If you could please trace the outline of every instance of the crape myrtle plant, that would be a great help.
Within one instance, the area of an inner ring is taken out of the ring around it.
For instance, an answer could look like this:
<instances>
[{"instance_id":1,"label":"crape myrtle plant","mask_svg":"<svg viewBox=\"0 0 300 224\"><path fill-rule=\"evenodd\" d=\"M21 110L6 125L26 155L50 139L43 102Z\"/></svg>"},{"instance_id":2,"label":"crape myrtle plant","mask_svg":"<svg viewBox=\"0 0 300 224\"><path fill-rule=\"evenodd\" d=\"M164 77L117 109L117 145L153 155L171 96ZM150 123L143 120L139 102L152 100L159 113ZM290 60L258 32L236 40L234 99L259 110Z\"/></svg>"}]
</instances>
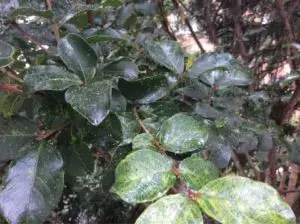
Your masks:
<instances>
[{"instance_id":1,"label":"crape myrtle plant","mask_svg":"<svg viewBox=\"0 0 300 224\"><path fill-rule=\"evenodd\" d=\"M147 208L133 221L137 223L203 223L208 216L221 223L296 223L295 214L274 188L276 181L268 156L273 149L284 144L283 132L268 116L274 99L264 91L247 92L253 80L252 72L230 54L222 52L204 53L200 55L187 55L175 41L167 40L160 28L156 28L155 5L148 1L136 1L125 4L119 1L104 1L90 5L78 2L68 9L68 5L49 1L43 6L30 1L20 7L3 13L2 24L2 38L0 42L0 66L1 70L0 95L0 158L2 166L2 186L0 194L0 210L4 223L42 223L54 209L60 217L69 211L65 196L69 192L76 192L78 209L95 207L113 201L123 201L123 207L144 204ZM77 213L77 221L87 220L91 211ZM243 158L247 159L250 168L244 169L240 163ZM100 195L100 202L92 200L92 195ZM111 206L117 214L119 208ZM265 178L271 184L262 183ZM254 164L253 157L258 165Z\"/></svg>"}]
</instances>

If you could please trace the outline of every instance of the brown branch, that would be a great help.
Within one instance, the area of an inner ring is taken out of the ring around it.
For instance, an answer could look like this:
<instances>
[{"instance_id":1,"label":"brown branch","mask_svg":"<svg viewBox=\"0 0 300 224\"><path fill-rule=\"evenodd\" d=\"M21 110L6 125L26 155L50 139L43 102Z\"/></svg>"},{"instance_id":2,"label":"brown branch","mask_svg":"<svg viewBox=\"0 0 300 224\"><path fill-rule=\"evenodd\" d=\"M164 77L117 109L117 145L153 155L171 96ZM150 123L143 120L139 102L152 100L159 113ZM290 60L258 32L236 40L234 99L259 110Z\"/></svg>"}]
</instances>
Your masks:
<instances>
[{"instance_id":1,"label":"brown branch","mask_svg":"<svg viewBox=\"0 0 300 224\"><path fill-rule=\"evenodd\" d=\"M300 87L298 84L297 86L292 96L292 97L285 108L280 123L282 125L286 124L290 118L293 112L296 105L300 99Z\"/></svg>"},{"instance_id":2,"label":"brown branch","mask_svg":"<svg viewBox=\"0 0 300 224\"><path fill-rule=\"evenodd\" d=\"M248 154L250 153L245 153L247 160L249 164L255 175L256 179L256 180L260 181L261 177L260 179L260 172L257 170L255 165L252 159L252 157Z\"/></svg>"},{"instance_id":3,"label":"brown branch","mask_svg":"<svg viewBox=\"0 0 300 224\"><path fill-rule=\"evenodd\" d=\"M234 162L235 165L237 169L240 176L245 176L245 173L242 165L235 151L233 149L231 155L233 156L231 157Z\"/></svg>"},{"instance_id":4,"label":"brown branch","mask_svg":"<svg viewBox=\"0 0 300 224\"><path fill-rule=\"evenodd\" d=\"M1 71L7 74L7 76L16 81L22 84L24 83L24 80L20 78L19 78L18 74L8 67L4 68L1 68L0 71Z\"/></svg>"},{"instance_id":5,"label":"brown branch","mask_svg":"<svg viewBox=\"0 0 300 224\"><path fill-rule=\"evenodd\" d=\"M280 183L277 189L279 191L277 192L288 193L284 191L284 190L286 186L285 184L287 176L288 176L287 173L288 172L284 172L281 176L280 179Z\"/></svg>"},{"instance_id":6,"label":"brown branch","mask_svg":"<svg viewBox=\"0 0 300 224\"><path fill-rule=\"evenodd\" d=\"M181 9L177 0L172 0L173 4L175 8L178 12L181 18L183 18L186 26L187 26L194 40L198 46L201 51L202 52L206 52L201 43L197 37L187 17Z\"/></svg>"},{"instance_id":7,"label":"brown branch","mask_svg":"<svg viewBox=\"0 0 300 224\"><path fill-rule=\"evenodd\" d=\"M91 25L92 27L94 24L94 16L92 11L90 9L88 12L87 10L87 15L88 21ZM94 4L94 0L86 0L86 4Z\"/></svg>"},{"instance_id":8,"label":"brown branch","mask_svg":"<svg viewBox=\"0 0 300 224\"><path fill-rule=\"evenodd\" d=\"M57 42L58 42L60 38L59 27L57 23L56 25L55 21L52 25L52 29L55 36ZM50 0L46 0L48 10L52 11L52 1Z\"/></svg>"},{"instance_id":9,"label":"brown branch","mask_svg":"<svg viewBox=\"0 0 300 224\"><path fill-rule=\"evenodd\" d=\"M166 15L164 8L164 4L163 0L156 0L157 5L159 9L162 24L165 31L170 37L171 39L176 41L176 36L174 34L171 29L167 18Z\"/></svg>"},{"instance_id":10,"label":"brown branch","mask_svg":"<svg viewBox=\"0 0 300 224\"><path fill-rule=\"evenodd\" d=\"M275 186L276 182L276 170L277 166L276 161L276 152L277 152L276 148L273 148L269 153L268 158L269 156L269 164L268 168L266 172L265 178L265 182L271 185Z\"/></svg>"},{"instance_id":11,"label":"brown branch","mask_svg":"<svg viewBox=\"0 0 300 224\"><path fill-rule=\"evenodd\" d=\"M298 178L298 176L300 172L300 166L296 164L291 164L290 169L290 173L289 178L288 187L289 188L286 190L291 192L287 194L285 198L285 202L291 206L298 200L300 196L300 192L292 192L296 189Z\"/></svg>"},{"instance_id":12,"label":"brown branch","mask_svg":"<svg viewBox=\"0 0 300 224\"><path fill-rule=\"evenodd\" d=\"M35 139L36 141L40 141L47 140L57 135L61 130L70 125L70 122L66 122L68 123L63 124L60 126L52 130L49 130L39 134L40 135L37 135Z\"/></svg>"},{"instance_id":13,"label":"brown branch","mask_svg":"<svg viewBox=\"0 0 300 224\"><path fill-rule=\"evenodd\" d=\"M0 91L2 91L8 93L15 93L20 95L24 95L24 93L22 89L21 89L19 85L13 84L9 84L0 82Z\"/></svg>"},{"instance_id":14,"label":"brown branch","mask_svg":"<svg viewBox=\"0 0 300 224\"><path fill-rule=\"evenodd\" d=\"M137 109L135 106L133 110L134 114L134 115L138 122L141 127L146 134L152 138L152 143L157 147L160 152L160 153L165 154L166 150L159 142L155 137L145 126L139 117L137 110Z\"/></svg>"}]
</instances>

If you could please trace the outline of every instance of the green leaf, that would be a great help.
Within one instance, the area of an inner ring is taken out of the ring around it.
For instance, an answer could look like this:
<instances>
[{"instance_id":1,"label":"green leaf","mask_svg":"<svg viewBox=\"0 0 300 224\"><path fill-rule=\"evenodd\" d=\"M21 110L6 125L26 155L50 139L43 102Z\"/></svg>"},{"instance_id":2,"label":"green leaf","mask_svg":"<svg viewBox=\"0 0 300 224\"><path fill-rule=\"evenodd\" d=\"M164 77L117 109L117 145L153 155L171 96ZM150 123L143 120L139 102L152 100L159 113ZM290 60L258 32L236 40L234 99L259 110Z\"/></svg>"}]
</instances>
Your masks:
<instances>
[{"instance_id":1,"label":"green leaf","mask_svg":"<svg viewBox=\"0 0 300 224\"><path fill-rule=\"evenodd\" d=\"M138 78L138 75L139 71L137 65L132 62L128 60L119 60L121 61L114 62L105 67L104 67L102 71L106 73L111 74L116 76L117 75L122 77L127 81L133 80Z\"/></svg>"},{"instance_id":2,"label":"green leaf","mask_svg":"<svg viewBox=\"0 0 300 224\"><path fill-rule=\"evenodd\" d=\"M87 84L93 79L96 72L97 58L96 54L91 46L83 39L79 36L75 34L68 34L58 42L58 53L63 61L68 67L71 70L76 74L81 75L83 79Z\"/></svg>"},{"instance_id":3,"label":"green leaf","mask_svg":"<svg viewBox=\"0 0 300 224\"><path fill-rule=\"evenodd\" d=\"M151 138L148 134L144 133L141 134L137 135L136 135L133 140L132 143L132 149L135 150L149 149L155 151L157 151L156 145L155 147L152 142L153 138Z\"/></svg>"},{"instance_id":4,"label":"green leaf","mask_svg":"<svg viewBox=\"0 0 300 224\"><path fill-rule=\"evenodd\" d=\"M144 1L141 1L134 3L134 7L136 11L146 15L150 15L152 16L156 15L157 6L156 2L152 1L142 0Z\"/></svg>"},{"instance_id":5,"label":"green leaf","mask_svg":"<svg viewBox=\"0 0 300 224\"><path fill-rule=\"evenodd\" d=\"M157 134L159 142L169 151L175 153L184 153L193 151L199 149L203 148L205 144L208 139L210 130L207 125L203 122L195 120L193 117L180 113L179 113L164 121L158 134Z\"/></svg>"},{"instance_id":6,"label":"green leaf","mask_svg":"<svg viewBox=\"0 0 300 224\"><path fill-rule=\"evenodd\" d=\"M231 158L232 152L232 147L224 142L225 141L222 141L220 137L216 137L218 138L218 140L212 139L212 141L207 147L209 151L210 159L219 169L223 169L224 168L228 165Z\"/></svg>"},{"instance_id":7,"label":"green leaf","mask_svg":"<svg viewBox=\"0 0 300 224\"><path fill-rule=\"evenodd\" d=\"M154 61L160 64L174 72L178 74L181 74L184 70L184 55L182 50L178 43L174 41L162 42L146 41L143 45L145 49L149 54Z\"/></svg>"},{"instance_id":8,"label":"green leaf","mask_svg":"<svg viewBox=\"0 0 300 224\"><path fill-rule=\"evenodd\" d=\"M197 201L203 211L216 220L222 223L226 223L230 224L234 223L245 224L253 224L272 223L276 224L281 223L296 223L295 215L292 210L281 198L275 189L268 185L261 182L257 182L247 178L235 176L227 176L210 182L199 191L201 197Z\"/></svg>"},{"instance_id":9,"label":"green leaf","mask_svg":"<svg viewBox=\"0 0 300 224\"><path fill-rule=\"evenodd\" d=\"M200 157L191 157L184 159L180 164L179 169L181 176L183 180L186 184L189 189L198 190L200 190L204 185L213 180L218 178L219 174L219 172L216 166L211 162Z\"/></svg>"},{"instance_id":10,"label":"green leaf","mask_svg":"<svg viewBox=\"0 0 300 224\"><path fill-rule=\"evenodd\" d=\"M194 83L178 89L177 92L178 92L183 95L191 98L195 100L200 100L208 97L210 91L208 87L199 82L196 82Z\"/></svg>"},{"instance_id":11,"label":"green leaf","mask_svg":"<svg viewBox=\"0 0 300 224\"><path fill-rule=\"evenodd\" d=\"M200 103L200 102L196 104L195 109L195 113L199 114L200 115L205 118L220 118L222 115L222 113L213 107L206 103Z\"/></svg>"},{"instance_id":12,"label":"green leaf","mask_svg":"<svg viewBox=\"0 0 300 224\"><path fill-rule=\"evenodd\" d=\"M85 34L89 43L95 43L103 41L117 41L126 39L126 33L120 31L115 29L109 28L93 28L89 30Z\"/></svg>"},{"instance_id":13,"label":"green leaf","mask_svg":"<svg viewBox=\"0 0 300 224\"><path fill-rule=\"evenodd\" d=\"M173 164L173 160L157 152L147 149L142 150L135 151L130 154L123 160L120 163L117 167L115 173L116 179L112 189L113 192L119 195L122 199L128 203L141 203L145 202L152 201L161 197L175 184L176 177L171 171Z\"/></svg>"},{"instance_id":14,"label":"green leaf","mask_svg":"<svg viewBox=\"0 0 300 224\"><path fill-rule=\"evenodd\" d=\"M193 201L187 197L180 194L165 196L149 206L138 218L135 223L138 224L150 224L154 223L173 224L184 224L191 223L204 224L203 220L200 207Z\"/></svg>"},{"instance_id":15,"label":"green leaf","mask_svg":"<svg viewBox=\"0 0 300 224\"><path fill-rule=\"evenodd\" d=\"M14 61L13 56L15 52L14 46L13 48L10 44L9 44L1 40L0 41L0 68L8 66L8 65Z\"/></svg>"},{"instance_id":16,"label":"green leaf","mask_svg":"<svg viewBox=\"0 0 300 224\"><path fill-rule=\"evenodd\" d=\"M113 112L119 113L120 112L126 111L127 103L126 99L117 88L112 88L111 91L111 96L110 103L111 101L110 110Z\"/></svg>"},{"instance_id":17,"label":"green leaf","mask_svg":"<svg viewBox=\"0 0 300 224\"><path fill-rule=\"evenodd\" d=\"M23 96L16 94L3 94L3 96L0 92L0 113L2 113L3 117L8 118L12 116L22 107L24 100L24 96Z\"/></svg>"},{"instance_id":18,"label":"green leaf","mask_svg":"<svg viewBox=\"0 0 300 224\"><path fill-rule=\"evenodd\" d=\"M72 107L75 110L79 113L85 118L93 125L97 126L105 119L109 112L110 104L111 88L111 84L107 80L102 82L96 82L84 87L75 86L71 87L66 91L65 95L65 99Z\"/></svg>"},{"instance_id":19,"label":"green leaf","mask_svg":"<svg viewBox=\"0 0 300 224\"><path fill-rule=\"evenodd\" d=\"M127 99L131 101L134 101L141 104L148 104L164 97L168 94L169 91L167 79L165 76L161 75L157 75L153 76L150 76L132 81L127 81L124 79L119 79L118 86L121 92L125 97Z\"/></svg>"},{"instance_id":20,"label":"green leaf","mask_svg":"<svg viewBox=\"0 0 300 224\"><path fill-rule=\"evenodd\" d=\"M46 143L42 144L34 144L29 146L32 150L17 160L15 164L10 168L4 182L4 186L0 194L0 210L4 217L11 223L41 223L47 216L57 205L60 199L64 185L64 173L62 169L63 163L61 157L54 147Z\"/></svg>"},{"instance_id":21,"label":"green leaf","mask_svg":"<svg viewBox=\"0 0 300 224\"><path fill-rule=\"evenodd\" d=\"M26 145L31 143L34 139L34 137L37 131L37 128L35 124L24 118L17 116L15 116L10 119L3 119L0 115L0 128L1 126L0 133L0 161L6 161L18 157L22 152L26 150Z\"/></svg>"},{"instance_id":22,"label":"green leaf","mask_svg":"<svg viewBox=\"0 0 300 224\"><path fill-rule=\"evenodd\" d=\"M123 137L122 145L129 144L131 143L134 137L138 134L140 130L140 126L138 122L136 120L132 113L127 112L119 115L118 116L119 119L121 123L122 131L122 139Z\"/></svg>"},{"instance_id":23,"label":"green leaf","mask_svg":"<svg viewBox=\"0 0 300 224\"><path fill-rule=\"evenodd\" d=\"M66 70L54 65L39 65L41 66L36 66L28 70L28 71L24 78L25 83L28 85L30 90L36 91L45 90L49 90L60 91L68 88L71 86L76 85L80 85L82 82L80 78L76 75Z\"/></svg>"},{"instance_id":24,"label":"green leaf","mask_svg":"<svg viewBox=\"0 0 300 224\"><path fill-rule=\"evenodd\" d=\"M53 17L53 12L49 10L40 11L33 8L29 8L23 7L25 8L18 8L12 11L11 16L12 18L16 19L18 17L26 17L33 16L40 17L48 19L52 19Z\"/></svg>"}]
</instances>

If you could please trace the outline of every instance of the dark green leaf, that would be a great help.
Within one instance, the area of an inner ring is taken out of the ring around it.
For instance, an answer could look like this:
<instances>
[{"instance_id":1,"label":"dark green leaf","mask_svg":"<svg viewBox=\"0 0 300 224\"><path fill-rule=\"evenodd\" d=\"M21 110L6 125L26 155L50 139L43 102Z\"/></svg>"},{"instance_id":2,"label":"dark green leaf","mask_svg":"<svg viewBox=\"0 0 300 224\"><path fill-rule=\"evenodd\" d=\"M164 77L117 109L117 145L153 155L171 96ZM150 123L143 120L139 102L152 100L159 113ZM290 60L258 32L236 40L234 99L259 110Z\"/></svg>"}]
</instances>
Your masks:
<instances>
[{"instance_id":1,"label":"dark green leaf","mask_svg":"<svg viewBox=\"0 0 300 224\"><path fill-rule=\"evenodd\" d=\"M115 173L116 179L112 189L113 192L118 194L123 200L129 203L141 203L155 200L163 196L168 190L175 183L176 177L171 171L173 164L173 160L157 152L148 149L144 149L135 151L130 154L123 160L120 163L117 167Z\"/></svg>"},{"instance_id":2,"label":"dark green leaf","mask_svg":"<svg viewBox=\"0 0 300 224\"><path fill-rule=\"evenodd\" d=\"M96 72L97 59L97 55L89 44L83 39L79 36L75 34L69 34L61 39L58 44L58 53L61 58L68 68L78 75L81 75L86 83L90 82L93 79Z\"/></svg>"},{"instance_id":3,"label":"dark green leaf","mask_svg":"<svg viewBox=\"0 0 300 224\"><path fill-rule=\"evenodd\" d=\"M0 114L1 114L6 118L11 117L11 116L16 114L16 113L22 106L24 101L24 97L20 95L14 94L3 94L2 96L0 92Z\"/></svg>"},{"instance_id":4,"label":"dark green leaf","mask_svg":"<svg viewBox=\"0 0 300 224\"><path fill-rule=\"evenodd\" d=\"M141 0L143 1L139 1L135 3L134 2L134 7L136 11L144 14L154 16L156 13L157 6L155 1Z\"/></svg>"},{"instance_id":5,"label":"dark green leaf","mask_svg":"<svg viewBox=\"0 0 300 224\"><path fill-rule=\"evenodd\" d=\"M0 133L0 161L4 161L12 159L17 157L26 149L26 145L31 143L34 139L34 137L37 131L37 127L33 123L26 119L18 116L13 117L10 119L3 119L0 115L0 128L1 126Z\"/></svg>"},{"instance_id":6,"label":"dark green leaf","mask_svg":"<svg viewBox=\"0 0 300 224\"><path fill-rule=\"evenodd\" d=\"M73 108L85 118L93 125L97 126L105 119L109 112L110 106L111 87L111 83L107 81L101 82L96 82L84 87L75 86L71 87L66 91L65 96L65 100L70 103Z\"/></svg>"},{"instance_id":7,"label":"dark green leaf","mask_svg":"<svg viewBox=\"0 0 300 224\"><path fill-rule=\"evenodd\" d=\"M195 100L200 100L208 97L209 95L209 88L204 85L203 84L199 82L196 82L192 84L178 89L177 92L181 93L183 95L191 98Z\"/></svg>"},{"instance_id":8,"label":"dark green leaf","mask_svg":"<svg viewBox=\"0 0 300 224\"><path fill-rule=\"evenodd\" d=\"M121 7L120 12L119 10L118 17L116 23L119 28L122 28L128 19L131 18L134 14L134 8L132 3L128 3L130 4L127 4Z\"/></svg>"},{"instance_id":9,"label":"dark green leaf","mask_svg":"<svg viewBox=\"0 0 300 224\"><path fill-rule=\"evenodd\" d=\"M196 113L200 115L205 118L220 118L222 115L222 113L213 107L212 108L209 104L205 103L197 103L195 107L195 113Z\"/></svg>"},{"instance_id":10,"label":"dark green leaf","mask_svg":"<svg viewBox=\"0 0 300 224\"><path fill-rule=\"evenodd\" d=\"M124 79L119 79L118 86L123 95L129 100L132 101L136 101L137 103L146 104L157 101L157 100L162 98L167 95L169 91L167 79L165 76L161 75L157 75L155 76L151 76L139 79L132 81L127 81Z\"/></svg>"},{"instance_id":11,"label":"dark green leaf","mask_svg":"<svg viewBox=\"0 0 300 224\"><path fill-rule=\"evenodd\" d=\"M109 41L116 41L126 39L126 33L120 31L115 29L109 28L94 28L85 33L88 41L94 43L94 42Z\"/></svg>"},{"instance_id":12,"label":"dark green leaf","mask_svg":"<svg viewBox=\"0 0 300 224\"><path fill-rule=\"evenodd\" d=\"M215 165L208 160L205 160L200 157L190 157L186 159L185 159L180 163L179 170L181 176L183 180L186 184L189 189L196 190L200 190L204 185L213 180L218 178L219 174L219 172Z\"/></svg>"},{"instance_id":13,"label":"dark green leaf","mask_svg":"<svg viewBox=\"0 0 300 224\"><path fill-rule=\"evenodd\" d=\"M290 158L293 163L300 164L300 138L296 138L293 142L292 144Z\"/></svg>"},{"instance_id":14,"label":"dark green leaf","mask_svg":"<svg viewBox=\"0 0 300 224\"><path fill-rule=\"evenodd\" d=\"M121 60L117 62L114 62L103 68L103 72L117 76L121 76L122 77L127 81L133 80L139 77L138 76L139 71L137 66L132 62L128 60Z\"/></svg>"},{"instance_id":15,"label":"dark green leaf","mask_svg":"<svg viewBox=\"0 0 300 224\"><path fill-rule=\"evenodd\" d=\"M223 169L224 168L228 165L231 158L232 150L230 146L223 141L222 141L220 137L218 137L218 140L213 139L211 143L208 146L208 147L210 154L210 159L219 169Z\"/></svg>"},{"instance_id":16,"label":"dark green leaf","mask_svg":"<svg viewBox=\"0 0 300 224\"><path fill-rule=\"evenodd\" d=\"M164 66L174 72L178 74L181 74L184 70L184 55L182 50L178 43L173 41L163 42L146 41L143 45L145 49L149 54L154 61Z\"/></svg>"},{"instance_id":17,"label":"dark green leaf","mask_svg":"<svg viewBox=\"0 0 300 224\"><path fill-rule=\"evenodd\" d=\"M24 17L35 16L44 18L48 19L52 19L53 17L53 12L49 10L42 11L36 10L33 8L18 8L14 10L13 10L11 14L11 17L15 19L18 17Z\"/></svg>"},{"instance_id":18,"label":"dark green leaf","mask_svg":"<svg viewBox=\"0 0 300 224\"><path fill-rule=\"evenodd\" d=\"M171 195L164 197L160 199L156 202L150 205L138 218L135 223L138 224L153 224L151 223L176 224L191 223L204 224L203 220L200 207L192 200L185 196L180 194L174 194L176 195Z\"/></svg>"},{"instance_id":19,"label":"dark green leaf","mask_svg":"<svg viewBox=\"0 0 300 224\"><path fill-rule=\"evenodd\" d=\"M122 144L130 144L135 136L139 133L140 129L140 126L136 120L132 113L126 112L128 113L123 113L119 115L118 116L119 119L121 123L122 128L122 132L123 138Z\"/></svg>"},{"instance_id":20,"label":"dark green leaf","mask_svg":"<svg viewBox=\"0 0 300 224\"><path fill-rule=\"evenodd\" d=\"M111 91L111 97L110 102L111 102L110 106L110 110L113 112L117 112L115 113L126 111L127 103L126 99L117 88L112 88Z\"/></svg>"},{"instance_id":21,"label":"dark green leaf","mask_svg":"<svg viewBox=\"0 0 300 224\"><path fill-rule=\"evenodd\" d=\"M80 85L82 82L80 78L76 75L68 71L57 66L51 65L39 65L41 66L36 66L28 70L28 71L24 78L25 83L29 86L30 90L36 91L45 90L53 90L58 91L66 89L73 85Z\"/></svg>"},{"instance_id":22,"label":"dark green leaf","mask_svg":"<svg viewBox=\"0 0 300 224\"><path fill-rule=\"evenodd\" d=\"M11 223L41 223L56 206L60 199L64 185L64 173L62 169L63 162L59 154L55 148L46 143L38 145L36 144L28 146L32 149L26 154L17 160L15 164L10 169L5 179L4 187L0 194L0 209L5 218Z\"/></svg>"},{"instance_id":23,"label":"dark green leaf","mask_svg":"<svg viewBox=\"0 0 300 224\"><path fill-rule=\"evenodd\" d=\"M14 61L13 56L15 52L14 46L13 48L10 44L9 44L1 40L0 41L0 68L8 66L8 65Z\"/></svg>"},{"instance_id":24,"label":"dark green leaf","mask_svg":"<svg viewBox=\"0 0 300 224\"><path fill-rule=\"evenodd\" d=\"M276 224L280 223L285 224L291 223L296 223L295 215L292 210L281 198L275 189L268 185L261 182L257 182L247 178L235 176L227 176L210 182L199 191L201 197L197 201L203 211L216 220L222 223L254 224L255 223L259 224L264 223Z\"/></svg>"},{"instance_id":25,"label":"dark green leaf","mask_svg":"<svg viewBox=\"0 0 300 224\"><path fill-rule=\"evenodd\" d=\"M176 153L181 153L190 152L198 149L202 149L207 141L209 136L210 130L207 125L203 122L195 120L193 117L180 113L173 116L164 122L158 134L157 134L159 142L165 147L168 151Z\"/></svg>"}]
</instances>

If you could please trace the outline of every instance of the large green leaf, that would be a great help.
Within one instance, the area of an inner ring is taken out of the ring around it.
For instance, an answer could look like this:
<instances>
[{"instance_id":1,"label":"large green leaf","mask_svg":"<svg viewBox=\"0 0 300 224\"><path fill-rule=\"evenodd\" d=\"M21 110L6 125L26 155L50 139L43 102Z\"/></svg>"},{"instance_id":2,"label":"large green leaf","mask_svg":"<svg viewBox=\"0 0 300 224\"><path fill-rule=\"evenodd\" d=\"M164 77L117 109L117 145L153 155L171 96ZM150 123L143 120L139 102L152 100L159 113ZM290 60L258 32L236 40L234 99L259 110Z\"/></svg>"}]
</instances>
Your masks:
<instances>
[{"instance_id":1,"label":"large green leaf","mask_svg":"<svg viewBox=\"0 0 300 224\"><path fill-rule=\"evenodd\" d=\"M69 34L61 39L58 44L58 53L63 61L68 67L71 70L75 73L82 76L84 81L87 83L93 79L96 72L97 56L93 49L84 39L79 36L75 34Z\"/></svg>"},{"instance_id":2,"label":"large green leaf","mask_svg":"<svg viewBox=\"0 0 300 224\"><path fill-rule=\"evenodd\" d=\"M33 8L20 7L12 11L11 16L12 18L16 19L18 17L23 17L35 16L44 18L48 19L52 19L53 17L53 12L49 10L40 11Z\"/></svg>"},{"instance_id":3,"label":"large green leaf","mask_svg":"<svg viewBox=\"0 0 300 224\"><path fill-rule=\"evenodd\" d=\"M192 200L185 196L180 194L176 194L174 195L170 195L162 198L157 201L149 206L138 218L135 223L138 224L155 224L153 223L162 224L182 224L193 223L202 224L203 220L200 207Z\"/></svg>"},{"instance_id":4,"label":"large green leaf","mask_svg":"<svg viewBox=\"0 0 300 224\"><path fill-rule=\"evenodd\" d=\"M8 66L8 65L14 61L13 56L15 51L14 47L13 47L9 44L1 40L0 41L0 68Z\"/></svg>"},{"instance_id":5,"label":"large green leaf","mask_svg":"<svg viewBox=\"0 0 300 224\"><path fill-rule=\"evenodd\" d=\"M200 157L190 157L188 158L183 160L180 164L179 169L181 176L183 180L186 184L189 189L198 190L200 190L204 185L213 180L218 178L219 174L219 172L216 166L211 162Z\"/></svg>"},{"instance_id":6,"label":"large green leaf","mask_svg":"<svg viewBox=\"0 0 300 224\"><path fill-rule=\"evenodd\" d=\"M136 79L138 76L139 71L137 65L136 65L132 62L128 60L119 60L121 61L114 62L110 64L103 68L103 71L106 73L111 74L115 76L117 75L122 77L126 80L128 81Z\"/></svg>"},{"instance_id":7,"label":"large green leaf","mask_svg":"<svg viewBox=\"0 0 300 224\"><path fill-rule=\"evenodd\" d=\"M173 185L175 183L176 177L171 171L173 164L173 160L157 152L147 149L135 151L130 154L123 160L120 163L117 167L115 173L116 179L114 184L111 190L116 193L125 201L129 203L141 203L154 200L163 196Z\"/></svg>"},{"instance_id":8,"label":"large green leaf","mask_svg":"<svg viewBox=\"0 0 300 224\"><path fill-rule=\"evenodd\" d=\"M222 223L226 223L231 224L235 223L242 224L259 224L266 223L275 224L282 223L280 224L296 223L295 215L292 210L281 198L275 189L268 185L261 182L257 182L247 178L235 176L227 176L210 182L202 188L199 192L201 196L197 201L203 211L216 220Z\"/></svg>"},{"instance_id":9,"label":"large green leaf","mask_svg":"<svg viewBox=\"0 0 300 224\"><path fill-rule=\"evenodd\" d=\"M42 144L34 144L29 146L32 150L17 160L15 164L9 170L4 182L3 188L0 194L0 210L4 217L11 223L42 223L43 219L45 219L52 209L56 207L60 199L64 185L64 173L62 169L63 162L57 150L51 145L46 143Z\"/></svg>"},{"instance_id":10,"label":"large green leaf","mask_svg":"<svg viewBox=\"0 0 300 224\"><path fill-rule=\"evenodd\" d=\"M118 86L123 95L129 100L132 101L136 101L137 103L146 104L157 101L157 100L162 98L166 96L167 95L169 91L167 79L164 75L156 75L154 76L150 76L132 81L127 81L124 79L119 79Z\"/></svg>"},{"instance_id":11,"label":"large green leaf","mask_svg":"<svg viewBox=\"0 0 300 224\"><path fill-rule=\"evenodd\" d=\"M199 82L194 82L193 84L189 85L186 86L178 89L177 92L181 93L183 95L191 98L195 100L200 100L208 97L210 93L210 91L209 87L208 87L203 84Z\"/></svg>"},{"instance_id":12,"label":"large green leaf","mask_svg":"<svg viewBox=\"0 0 300 224\"><path fill-rule=\"evenodd\" d=\"M117 41L121 40L126 39L126 35L125 33L115 29L109 28L93 28L85 32L86 37L89 42L94 43L100 42L103 41Z\"/></svg>"},{"instance_id":13,"label":"large green leaf","mask_svg":"<svg viewBox=\"0 0 300 224\"><path fill-rule=\"evenodd\" d=\"M203 122L195 120L193 117L180 113L174 115L163 123L160 130L158 134L157 134L159 142L164 146L165 146L168 151L176 153L181 153L190 152L199 149L203 148L209 136L210 130L207 125Z\"/></svg>"},{"instance_id":14,"label":"large green leaf","mask_svg":"<svg viewBox=\"0 0 300 224\"><path fill-rule=\"evenodd\" d=\"M9 119L5 119L0 116L0 128L1 126L0 133L0 161L10 160L19 156L22 152L26 150L26 145L32 142L37 131L35 124L24 118L17 116L15 116Z\"/></svg>"},{"instance_id":15,"label":"large green leaf","mask_svg":"<svg viewBox=\"0 0 300 224\"><path fill-rule=\"evenodd\" d=\"M109 112L110 105L111 87L111 83L107 81L101 82L96 82L84 87L76 86L71 87L66 91L65 96L65 100L79 113L85 118L93 125L97 126L105 119Z\"/></svg>"},{"instance_id":16,"label":"large green leaf","mask_svg":"<svg viewBox=\"0 0 300 224\"><path fill-rule=\"evenodd\" d=\"M153 145L152 141L153 139L146 133L141 133L143 134L136 135L133 140L132 143L132 149L135 150L149 149L152 150L157 151L157 147L154 145Z\"/></svg>"},{"instance_id":17,"label":"large green leaf","mask_svg":"<svg viewBox=\"0 0 300 224\"><path fill-rule=\"evenodd\" d=\"M164 66L174 72L178 74L181 74L184 70L184 54L181 48L178 43L174 41L160 42L150 41L146 41L143 45L145 49L149 54L154 61Z\"/></svg>"},{"instance_id":18,"label":"large green leaf","mask_svg":"<svg viewBox=\"0 0 300 224\"><path fill-rule=\"evenodd\" d=\"M28 70L28 71L24 78L25 83L29 86L30 90L36 91L45 90L53 90L58 91L66 89L73 85L80 85L82 82L80 78L76 75L60 67L53 65L39 65L41 66L36 66Z\"/></svg>"}]
</instances>

